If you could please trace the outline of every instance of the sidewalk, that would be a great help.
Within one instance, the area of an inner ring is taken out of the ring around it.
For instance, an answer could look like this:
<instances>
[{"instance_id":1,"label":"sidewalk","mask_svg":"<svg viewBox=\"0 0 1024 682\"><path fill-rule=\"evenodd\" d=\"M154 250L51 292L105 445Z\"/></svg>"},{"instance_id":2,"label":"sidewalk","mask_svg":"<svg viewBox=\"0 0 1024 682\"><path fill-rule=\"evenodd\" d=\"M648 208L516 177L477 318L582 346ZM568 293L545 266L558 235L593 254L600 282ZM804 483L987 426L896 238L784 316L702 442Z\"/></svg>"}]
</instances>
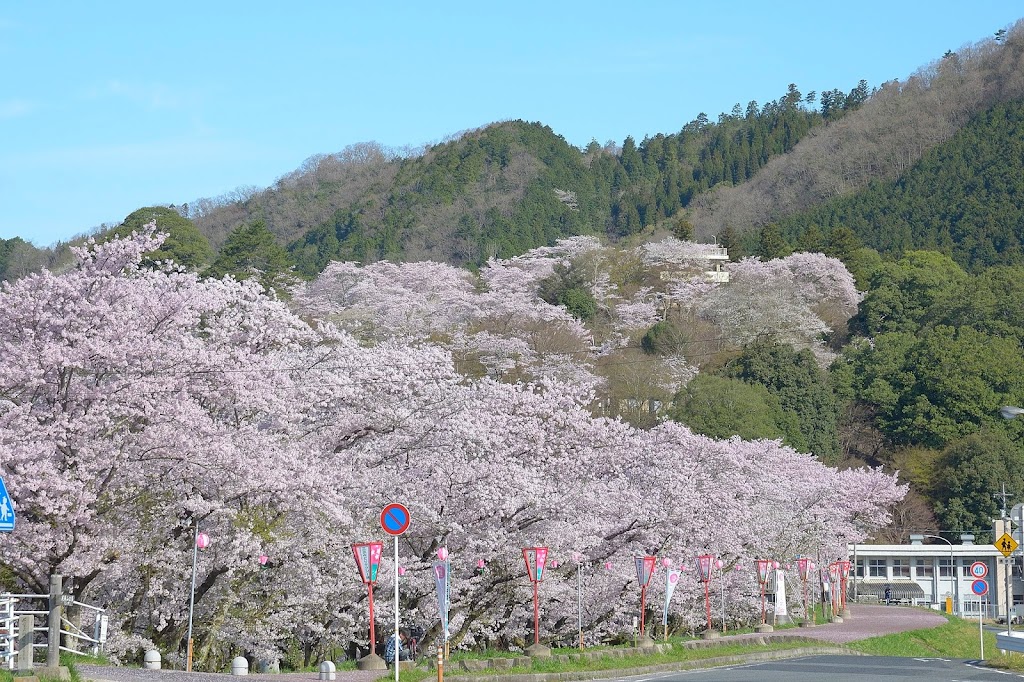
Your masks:
<instances>
[{"instance_id":1,"label":"sidewalk","mask_svg":"<svg viewBox=\"0 0 1024 682\"><path fill-rule=\"evenodd\" d=\"M916 608L876 605L850 605L852 617L841 623L832 623L809 628L791 628L764 635L755 633L724 636L712 641L720 643L765 638L795 637L813 639L836 645L886 634L939 626L947 622L941 614ZM190 673L166 670L156 671L131 668L79 665L78 668L84 680L94 682L218 682L239 678L225 673ZM279 674L248 674L248 679L264 682L301 682L318 679L318 672ZM371 682L393 672L389 671L339 671L336 676L337 682Z\"/></svg>"}]
</instances>

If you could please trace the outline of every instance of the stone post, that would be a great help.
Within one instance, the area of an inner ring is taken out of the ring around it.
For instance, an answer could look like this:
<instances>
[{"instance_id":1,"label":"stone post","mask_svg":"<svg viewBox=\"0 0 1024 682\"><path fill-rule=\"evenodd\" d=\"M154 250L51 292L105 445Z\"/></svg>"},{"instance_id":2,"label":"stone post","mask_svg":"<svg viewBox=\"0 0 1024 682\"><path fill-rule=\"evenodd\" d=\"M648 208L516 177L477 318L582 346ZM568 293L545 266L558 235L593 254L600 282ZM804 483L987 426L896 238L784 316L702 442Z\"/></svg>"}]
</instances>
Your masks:
<instances>
[{"instance_id":1,"label":"stone post","mask_svg":"<svg viewBox=\"0 0 1024 682\"><path fill-rule=\"evenodd\" d=\"M18 621L18 648L17 667L19 671L31 671L34 666L34 662L33 658L34 652L33 646L34 634L33 630L34 626L34 617L31 615L21 615Z\"/></svg>"},{"instance_id":2,"label":"stone post","mask_svg":"<svg viewBox=\"0 0 1024 682\"><path fill-rule=\"evenodd\" d=\"M62 591L62 575L50 575L49 594L48 637L47 644L47 667L56 669L59 665L60 629L61 631L62 609L61 597Z\"/></svg>"}]
</instances>

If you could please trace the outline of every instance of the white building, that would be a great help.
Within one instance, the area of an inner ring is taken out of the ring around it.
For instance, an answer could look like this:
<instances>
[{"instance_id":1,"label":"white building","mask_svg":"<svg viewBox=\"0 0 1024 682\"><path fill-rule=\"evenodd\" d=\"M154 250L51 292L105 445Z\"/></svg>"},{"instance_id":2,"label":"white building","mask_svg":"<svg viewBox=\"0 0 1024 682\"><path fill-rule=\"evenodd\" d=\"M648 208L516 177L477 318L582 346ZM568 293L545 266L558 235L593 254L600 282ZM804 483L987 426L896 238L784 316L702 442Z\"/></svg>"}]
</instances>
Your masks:
<instances>
[{"instance_id":1,"label":"white building","mask_svg":"<svg viewBox=\"0 0 1024 682\"><path fill-rule=\"evenodd\" d=\"M924 605L943 610L949 598L954 612L966 616L977 615L980 609L990 616L1006 614L1006 558L993 544L974 544L974 535L962 535L960 544L948 544L939 540L927 545L919 539L905 545L850 544L849 551L853 566L849 587L850 598L864 601L883 600L887 586L893 600L918 605ZM971 587L977 579L970 571L975 561L984 564L987 569L988 594L983 597L976 596ZM1011 576L1012 604L1024 603L1024 589L1019 576ZM996 521L995 538L1003 535L1003 521Z\"/></svg>"}]
</instances>

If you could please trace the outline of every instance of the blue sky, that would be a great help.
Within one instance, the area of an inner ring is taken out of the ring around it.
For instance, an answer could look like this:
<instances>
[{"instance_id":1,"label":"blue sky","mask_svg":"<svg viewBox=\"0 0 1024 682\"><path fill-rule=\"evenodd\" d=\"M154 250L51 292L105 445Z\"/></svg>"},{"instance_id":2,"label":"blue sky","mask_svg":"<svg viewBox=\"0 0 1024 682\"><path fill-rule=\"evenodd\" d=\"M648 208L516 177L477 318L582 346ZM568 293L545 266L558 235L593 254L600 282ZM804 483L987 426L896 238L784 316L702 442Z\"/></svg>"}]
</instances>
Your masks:
<instances>
[{"instance_id":1,"label":"blue sky","mask_svg":"<svg viewBox=\"0 0 1024 682\"><path fill-rule=\"evenodd\" d=\"M44 246L122 219L137 208L217 196L244 185L266 187L313 155L371 140L397 147L440 141L457 132L507 118L543 122L574 145L675 132L703 110L713 119L734 104L778 99L793 82L805 93L905 78L945 53L987 38L1024 16L1024 11L1008 0L828 3L606 2L295 2L21 2L0 4L0 209L0 238L19 236Z\"/></svg>"}]
</instances>

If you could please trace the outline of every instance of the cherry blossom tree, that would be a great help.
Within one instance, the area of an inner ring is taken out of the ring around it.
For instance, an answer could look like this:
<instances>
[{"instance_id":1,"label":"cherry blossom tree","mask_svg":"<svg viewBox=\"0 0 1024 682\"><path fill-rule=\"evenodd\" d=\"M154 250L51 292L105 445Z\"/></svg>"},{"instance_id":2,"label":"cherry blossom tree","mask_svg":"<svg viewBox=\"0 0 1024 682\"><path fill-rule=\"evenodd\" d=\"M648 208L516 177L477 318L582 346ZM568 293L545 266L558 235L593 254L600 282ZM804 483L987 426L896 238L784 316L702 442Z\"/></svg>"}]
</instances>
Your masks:
<instances>
[{"instance_id":1,"label":"cherry blossom tree","mask_svg":"<svg viewBox=\"0 0 1024 682\"><path fill-rule=\"evenodd\" d=\"M453 561L452 625L456 647L481 642L518 647L530 632L530 586L522 567L521 547L545 544L559 562L543 585L545 634L570 639L575 631L575 552L585 565L588 637L622 632L635 612L637 591L632 556L651 553L688 561L703 551L723 557L728 569L765 555L784 557L822 546L835 553L887 522L887 509L905 492L892 477L875 470L836 471L775 441L711 440L670 422L645 430L593 414L594 382L572 376L577 356L566 338L582 344L588 330L559 308L534 301L528 282L546 269L539 256L511 265L491 264L479 280L443 265L337 265L294 299L299 315L254 283L206 279L173 268L141 269L141 255L159 246L160 236L149 233L78 249L79 267L59 275L43 272L3 286L0 296L0 470L18 510L17 531L0 536L0 561L23 588L41 592L52 572L71 577L77 595L110 609L113 652L136 656L140 647L156 644L174 661L184 649L194 531L199 527L214 539L197 564L196 615L199 665L215 669L235 647L266 658L298 645L309 662L332 643L366 643L365 590L357 580L349 544L382 536L377 516L386 502L404 502L414 523L400 541L403 618L439 629L430 563L439 547L447 546ZM465 373L458 362L473 344L494 366L531 357L522 381L510 380L510 370ZM703 616L698 584L685 580L673 602L674 619L696 626ZM741 598L737 614L755 612L752 571L727 573ZM381 594L377 612L385 620L396 606ZM393 568L384 561L380 581L393 580ZM815 520L829 519L828 535Z\"/></svg>"}]
</instances>

